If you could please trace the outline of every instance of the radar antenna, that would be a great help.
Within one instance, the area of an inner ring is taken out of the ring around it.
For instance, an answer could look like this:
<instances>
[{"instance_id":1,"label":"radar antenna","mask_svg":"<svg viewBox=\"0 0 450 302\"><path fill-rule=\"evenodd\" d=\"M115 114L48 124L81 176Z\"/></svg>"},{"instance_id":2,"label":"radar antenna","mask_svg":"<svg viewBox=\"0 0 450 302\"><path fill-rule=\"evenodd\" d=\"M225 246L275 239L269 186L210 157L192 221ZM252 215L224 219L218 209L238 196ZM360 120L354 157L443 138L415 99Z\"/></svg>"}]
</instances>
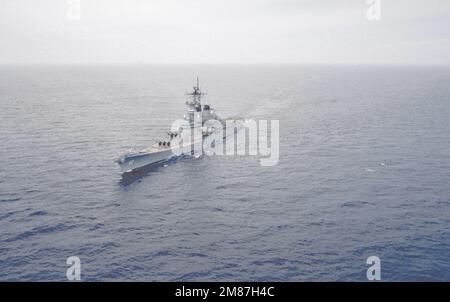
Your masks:
<instances>
[{"instance_id":1,"label":"radar antenna","mask_svg":"<svg viewBox=\"0 0 450 302\"><path fill-rule=\"evenodd\" d=\"M195 102L200 102L200 98L206 94L201 92L199 84L199 79L197 76L197 81L196 86L193 87L193 92L189 93L186 93L186 95L193 97L193 98Z\"/></svg>"}]
</instances>

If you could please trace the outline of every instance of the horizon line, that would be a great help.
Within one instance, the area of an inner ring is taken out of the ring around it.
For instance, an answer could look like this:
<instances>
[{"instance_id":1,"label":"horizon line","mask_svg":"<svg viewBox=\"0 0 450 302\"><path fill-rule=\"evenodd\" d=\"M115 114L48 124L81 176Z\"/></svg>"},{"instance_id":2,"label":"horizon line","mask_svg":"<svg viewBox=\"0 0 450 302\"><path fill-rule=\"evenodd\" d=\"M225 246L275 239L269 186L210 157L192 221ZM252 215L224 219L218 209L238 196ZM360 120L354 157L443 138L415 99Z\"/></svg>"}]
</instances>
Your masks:
<instances>
[{"instance_id":1,"label":"horizon line","mask_svg":"<svg viewBox=\"0 0 450 302\"><path fill-rule=\"evenodd\" d=\"M290 63L286 62L195 62L191 63L181 62L94 62L31 62L14 62L9 63L0 63L0 66L112 66L139 65L143 66L148 65L164 65L168 66L173 65L184 65L188 66L199 65L228 65L232 66L241 65L270 65L293 66L304 65L323 66L387 66L420 66L424 67L428 66L433 67L439 66L440 67L450 67L450 63L396 63L390 62L374 63L342 62L315 62L311 63L303 62L294 62Z\"/></svg>"}]
</instances>

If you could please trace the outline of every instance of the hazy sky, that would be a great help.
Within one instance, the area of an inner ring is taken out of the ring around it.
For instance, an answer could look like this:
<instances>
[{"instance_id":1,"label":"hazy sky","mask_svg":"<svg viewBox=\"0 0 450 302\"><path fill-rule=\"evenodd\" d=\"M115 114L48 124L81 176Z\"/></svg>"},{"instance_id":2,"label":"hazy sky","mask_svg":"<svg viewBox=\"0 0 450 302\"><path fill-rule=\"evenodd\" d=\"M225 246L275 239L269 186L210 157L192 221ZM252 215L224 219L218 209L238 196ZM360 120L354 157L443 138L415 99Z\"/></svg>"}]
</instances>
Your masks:
<instances>
[{"instance_id":1,"label":"hazy sky","mask_svg":"<svg viewBox=\"0 0 450 302\"><path fill-rule=\"evenodd\" d=\"M450 64L450 0L381 0L381 21L369 21L366 17L366 12L369 7L365 0L148 0L80 0L79 20L77 20L76 5L77 0L0 0L0 63L221 63L397 63L420 64Z\"/></svg>"}]
</instances>

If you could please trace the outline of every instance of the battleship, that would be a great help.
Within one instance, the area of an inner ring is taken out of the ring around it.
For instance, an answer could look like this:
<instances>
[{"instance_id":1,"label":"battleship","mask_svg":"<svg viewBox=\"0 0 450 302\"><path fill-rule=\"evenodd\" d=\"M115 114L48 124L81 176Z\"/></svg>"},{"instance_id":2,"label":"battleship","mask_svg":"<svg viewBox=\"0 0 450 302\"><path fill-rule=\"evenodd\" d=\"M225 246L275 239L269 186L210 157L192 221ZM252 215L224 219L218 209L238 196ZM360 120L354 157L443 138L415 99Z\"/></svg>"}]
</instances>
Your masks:
<instances>
[{"instance_id":1,"label":"battleship","mask_svg":"<svg viewBox=\"0 0 450 302\"><path fill-rule=\"evenodd\" d=\"M188 98L186 102L188 109L183 119L185 122L184 126L180 127L175 131L168 131L165 139L161 139L151 146L138 152L129 152L121 156L117 161L121 168L122 172L131 172L146 167L166 162L175 157L194 154L194 145L198 145L202 144L203 138L214 133L214 129L205 126L206 121L216 120L225 126L225 121L217 116L213 108L208 103L202 104L202 99L205 94L201 91L198 78L197 76L197 83L192 92L186 94ZM181 145L179 144L180 138L183 133L192 133L195 131L201 132L200 139L195 139ZM200 119L201 123L196 122Z\"/></svg>"}]
</instances>

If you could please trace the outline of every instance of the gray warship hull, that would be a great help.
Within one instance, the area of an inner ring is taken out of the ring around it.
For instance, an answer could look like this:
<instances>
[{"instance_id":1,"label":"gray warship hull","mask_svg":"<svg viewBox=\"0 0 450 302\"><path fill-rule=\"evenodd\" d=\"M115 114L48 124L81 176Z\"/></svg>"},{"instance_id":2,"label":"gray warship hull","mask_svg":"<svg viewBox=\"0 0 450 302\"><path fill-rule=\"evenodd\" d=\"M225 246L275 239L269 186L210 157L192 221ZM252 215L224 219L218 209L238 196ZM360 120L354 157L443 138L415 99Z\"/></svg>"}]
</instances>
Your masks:
<instances>
[{"instance_id":1,"label":"gray warship hull","mask_svg":"<svg viewBox=\"0 0 450 302\"><path fill-rule=\"evenodd\" d=\"M146 166L153 164L161 163L168 160L173 157L176 156L171 149L166 149L168 150L164 150L156 152L147 152L143 151L138 153L125 155L119 158L118 162L122 171L122 172L126 172L130 171Z\"/></svg>"}]
</instances>

